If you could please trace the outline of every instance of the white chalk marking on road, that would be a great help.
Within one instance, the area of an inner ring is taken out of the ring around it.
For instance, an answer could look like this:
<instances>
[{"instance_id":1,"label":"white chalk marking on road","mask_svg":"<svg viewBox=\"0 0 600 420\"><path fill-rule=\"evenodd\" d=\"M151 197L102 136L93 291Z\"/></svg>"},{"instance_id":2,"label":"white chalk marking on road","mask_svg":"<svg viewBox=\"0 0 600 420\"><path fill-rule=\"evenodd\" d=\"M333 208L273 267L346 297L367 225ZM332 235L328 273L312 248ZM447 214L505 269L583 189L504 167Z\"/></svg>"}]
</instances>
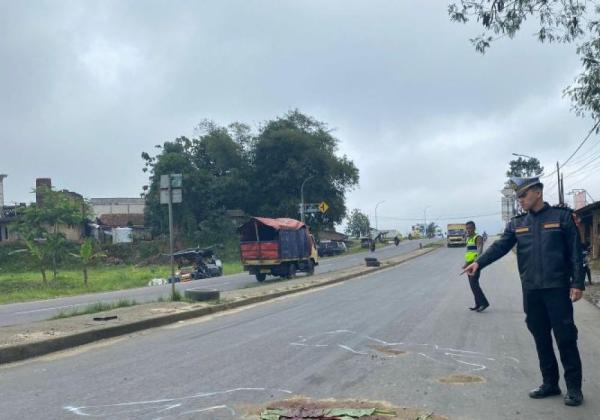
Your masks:
<instances>
[{"instance_id":1,"label":"white chalk marking on road","mask_svg":"<svg viewBox=\"0 0 600 420\"><path fill-rule=\"evenodd\" d=\"M488 357L476 355L462 354L458 354L446 352L447 353L443 353L448 356L467 357L481 358L492 361L495 361L496 359Z\"/></svg>"},{"instance_id":2,"label":"white chalk marking on road","mask_svg":"<svg viewBox=\"0 0 600 420\"><path fill-rule=\"evenodd\" d=\"M477 371L486 369L486 366L481 364L476 364L463 361L456 359L452 359L459 363L472 366L477 367L477 369L472 369L472 371Z\"/></svg>"},{"instance_id":3,"label":"white chalk marking on road","mask_svg":"<svg viewBox=\"0 0 600 420\"><path fill-rule=\"evenodd\" d=\"M293 394L293 391L282 389L256 388L252 387L243 387L220 391L201 393L189 396L173 398L166 398L162 399L127 402L112 404L89 406L73 407L75 406L65 406L64 409L74 414L87 417L92 416L96 417L104 414L92 414L88 413L89 410L98 409L107 409L121 407L134 407L134 406L171 403L175 401L181 401L227 394L243 391L255 391L278 392L289 394ZM156 407L160 408L156 413L167 410L182 406L181 402L176 404L171 404L165 407ZM142 409L138 408L138 409L133 408L124 412L132 412L141 411ZM117 413L107 413L106 415L122 414L123 412Z\"/></svg>"},{"instance_id":4,"label":"white chalk marking on road","mask_svg":"<svg viewBox=\"0 0 600 420\"><path fill-rule=\"evenodd\" d=\"M173 409L181 406L181 404L179 403L175 404L168 405L167 407L166 407L162 409L157 411L156 413L159 413Z\"/></svg>"},{"instance_id":5,"label":"white chalk marking on road","mask_svg":"<svg viewBox=\"0 0 600 420\"><path fill-rule=\"evenodd\" d=\"M338 344L339 347L352 353L362 355L368 355L368 353L364 352L360 352L353 349L349 347L344 345Z\"/></svg>"},{"instance_id":6,"label":"white chalk marking on road","mask_svg":"<svg viewBox=\"0 0 600 420\"><path fill-rule=\"evenodd\" d=\"M364 336L368 339L388 346L395 346L402 345L405 343L401 342L395 342L391 343L384 341L386 340L382 340L372 337L368 336Z\"/></svg>"},{"instance_id":7,"label":"white chalk marking on road","mask_svg":"<svg viewBox=\"0 0 600 420\"><path fill-rule=\"evenodd\" d=\"M179 414L179 416L187 415L187 414L204 412L208 411L212 411L221 409L225 409L229 411L234 417L236 413L231 407L230 407L226 405L219 405L217 406L210 407L194 410L186 411Z\"/></svg>"}]
</instances>

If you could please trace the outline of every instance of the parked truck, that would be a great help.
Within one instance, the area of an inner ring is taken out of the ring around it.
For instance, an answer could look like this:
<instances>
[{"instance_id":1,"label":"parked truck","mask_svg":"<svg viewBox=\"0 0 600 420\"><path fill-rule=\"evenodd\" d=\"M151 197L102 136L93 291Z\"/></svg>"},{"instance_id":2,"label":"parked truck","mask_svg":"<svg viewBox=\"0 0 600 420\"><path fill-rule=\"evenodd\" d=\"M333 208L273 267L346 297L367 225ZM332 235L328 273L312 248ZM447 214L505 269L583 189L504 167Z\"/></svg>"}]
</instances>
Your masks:
<instances>
[{"instance_id":1,"label":"parked truck","mask_svg":"<svg viewBox=\"0 0 600 420\"><path fill-rule=\"evenodd\" d=\"M453 224L447 224L447 247L458 246L466 246L466 223L455 223Z\"/></svg>"},{"instance_id":2,"label":"parked truck","mask_svg":"<svg viewBox=\"0 0 600 420\"><path fill-rule=\"evenodd\" d=\"M265 281L267 274L284 278L293 278L297 272L304 272L308 275L314 274L315 267L318 263L318 254L315 241L305 224L297 220L286 218L280 218L276 219L259 217L253 217L238 229L240 236L240 254L244 270L255 276L258 282Z\"/></svg>"}]
</instances>

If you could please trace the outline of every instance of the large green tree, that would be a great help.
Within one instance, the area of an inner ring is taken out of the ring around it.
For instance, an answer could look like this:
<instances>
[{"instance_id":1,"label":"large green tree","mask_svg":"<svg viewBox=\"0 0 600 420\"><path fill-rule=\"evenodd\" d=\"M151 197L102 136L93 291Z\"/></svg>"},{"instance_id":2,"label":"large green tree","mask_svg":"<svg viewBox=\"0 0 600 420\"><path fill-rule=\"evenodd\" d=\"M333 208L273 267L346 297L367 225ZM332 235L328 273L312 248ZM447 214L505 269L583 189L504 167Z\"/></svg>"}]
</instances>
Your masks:
<instances>
[{"instance_id":1,"label":"large green tree","mask_svg":"<svg viewBox=\"0 0 600 420\"><path fill-rule=\"evenodd\" d=\"M493 41L504 36L513 38L527 20L537 20L537 38L542 42L576 43L576 50L581 59L582 69L572 85L565 89L565 94L571 98L575 110L578 115L590 115L596 123L595 128L600 124L600 56L600 7L595 2L568 0L518 0L514 1L494 0L463 0L449 4L448 9L450 17L453 21L465 23L474 19L482 28L484 32L470 40L478 51L484 53L490 46Z\"/></svg>"},{"instance_id":2,"label":"large green tree","mask_svg":"<svg viewBox=\"0 0 600 420\"><path fill-rule=\"evenodd\" d=\"M347 234L355 237L368 236L370 229L370 222L367 215L362 212L358 209L353 209L349 216L348 216L346 229L345 231Z\"/></svg>"},{"instance_id":3,"label":"large green tree","mask_svg":"<svg viewBox=\"0 0 600 420\"><path fill-rule=\"evenodd\" d=\"M196 139L182 137L157 147L158 152L154 157L145 152L141 154L145 162L144 170L150 174L150 184L146 187L147 209L147 221L154 229L155 233L167 232L167 208L159 203L159 181L162 174L183 173L183 203L174 206L174 218L180 238L190 241L215 237L211 229L224 225L214 217L222 217L225 209L242 209L248 214L272 217L287 217L298 218L301 184L309 177L313 177L304 185L305 202L328 202L329 208L326 214L309 222L318 221L318 225L331 227L342 220L345 215L345 193L358 183L358 170L347 157L337 155L338 141L324 123L318 121L297 111L291 111L285 115L262 124L254 134L247 124L235 123L223 127L205 119L198 127Z\"/></svg>"},{"instance_id":4,"label":"large green tree","mask_svg":"<svg viewBox=\"0 0 600 420\"><path fill-rule=\"evenodd\" d=\"M304 203L318 203L325 201L330 207L322 221L324 225L331 228L336 223L340 223L346 215L345 196L346 192L358 184L358 170L349 158L337 155L339 141L335 138L325 123L318 121L296 110L288 113L284 116L268 122L261 128L254 146L253 161L254 172L253 176L254 190L252 197L252 206L257 214L279 217L298 217L302 183L308 178L312 177L304 186Z\"/></svg>"}]
</instances>

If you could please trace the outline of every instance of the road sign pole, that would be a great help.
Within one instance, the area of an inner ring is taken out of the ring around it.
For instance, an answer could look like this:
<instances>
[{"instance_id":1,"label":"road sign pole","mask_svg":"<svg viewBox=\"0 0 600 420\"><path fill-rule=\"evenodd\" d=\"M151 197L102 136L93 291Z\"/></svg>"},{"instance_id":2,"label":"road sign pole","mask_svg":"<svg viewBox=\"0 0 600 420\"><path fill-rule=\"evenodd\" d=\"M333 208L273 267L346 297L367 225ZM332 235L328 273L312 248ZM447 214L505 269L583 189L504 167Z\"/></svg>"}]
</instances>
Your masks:
<instances>
[{"instance_id":1,"label":"road sign pole","mask_svg":"<svg viewBox=\"0 0 600 420\"><path fill-rule=\"evenodd\" d=\"M170 254L171 275L172 293L171 299L175 301L175 292L176 294L175 285L175 280L174 257L174 246L173 227L172 204L172 195L171 176L169 173L168 196L168 208L169 230Z\"/></svg>"}]
</instances>

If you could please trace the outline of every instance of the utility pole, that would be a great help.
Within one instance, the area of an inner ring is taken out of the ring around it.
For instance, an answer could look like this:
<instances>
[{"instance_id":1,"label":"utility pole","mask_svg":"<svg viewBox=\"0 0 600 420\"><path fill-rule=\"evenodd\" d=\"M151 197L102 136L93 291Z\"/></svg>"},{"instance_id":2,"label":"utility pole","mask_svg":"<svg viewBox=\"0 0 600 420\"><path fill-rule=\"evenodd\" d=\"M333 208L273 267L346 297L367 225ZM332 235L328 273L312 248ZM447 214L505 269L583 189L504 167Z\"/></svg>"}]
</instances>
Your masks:
<instances>
[{"instance_id":1,"label":"utility pole","mask_svg":"<svg viewBox=\"0 0 600 420\"><path fill-rule=\"evenodd\" d=\"M427 236L427 225L426 212L429 207L430 209L430 206L426 206L424 210L424 234L426 238Z\"/></svg>"},{"instance_id":2,"label":"utility pole","mask_svg":"<svg viewBox=\"0 0 600 420\"><path fill-rule=\"evenodd\" d=\"M375 207L375 228L378 232L378 222L377 213L377 209L379 205L385 202L385 200L381 200L383 201L378 202Z\"/></svg>"},{"instance_id":3,"label":"utility pole","mask_svg":"<svg viewBox=\"0 0 600 420\"><path fill-rule=\"evenodd\" d=\"M306 182L314 177L314 175L311 175L304 180L301 185L301 210L300 208L301 220L303 224L305 221L305 211L304 194L303 192L304 186Z\"/></svg>"},{"instance_id":4,"label":"utility pole","mask_svg":"<svg viewBox=\"0 0 600 420\"><path fill-rule=\"evenodd\" d=\"M558 191L558 195L559 203L560 205L564 204L562 192L561 183L561 179L559 162L557 160L557 173Z\"/></svg>"}]
</instances>

